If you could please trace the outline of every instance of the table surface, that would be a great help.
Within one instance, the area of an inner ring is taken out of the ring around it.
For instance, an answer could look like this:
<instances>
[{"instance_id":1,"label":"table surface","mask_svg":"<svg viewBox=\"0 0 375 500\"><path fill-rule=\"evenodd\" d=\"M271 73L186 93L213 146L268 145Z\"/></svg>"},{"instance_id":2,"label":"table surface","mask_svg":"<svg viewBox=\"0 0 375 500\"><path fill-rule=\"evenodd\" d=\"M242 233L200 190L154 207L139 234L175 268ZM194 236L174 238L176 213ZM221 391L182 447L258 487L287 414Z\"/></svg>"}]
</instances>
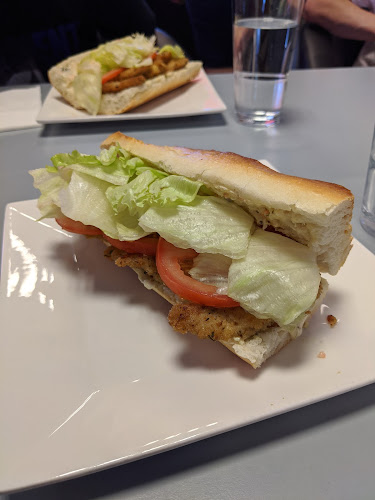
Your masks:
<instances>
[{"instance_id":1,"label":"table surface","mask_svg":"<svg viewBox=\"0 0 375 500\"><path fill-rule=\"evenodd\" d=\"M76 479L0 497L1 500L60 499L225 499L371 499L375 498L375 384L336 397L214 437L145 459ZM356 199L352 223L354 236L375 254L375 240L362 229L359 223L360 206L367 168L375 114L375 68L345 68L335 69L293 71L290 75L282 121L276 128L256 129L239 124L234 117L231 74L211 75L213 84L228 107L226 113L175 119L55 125L0 134L0 229L2 234L5 205L10 202L36 198L39 194L32 186L27 170L45 166L52 154L73 150L95 154L101 141L116 130L148 142L234 152L259 159L267 159L283 173L319 179L344 185L352 191ZM44 85L41 91L45 97L49 86Z\"/></svg>"}]
</instances>

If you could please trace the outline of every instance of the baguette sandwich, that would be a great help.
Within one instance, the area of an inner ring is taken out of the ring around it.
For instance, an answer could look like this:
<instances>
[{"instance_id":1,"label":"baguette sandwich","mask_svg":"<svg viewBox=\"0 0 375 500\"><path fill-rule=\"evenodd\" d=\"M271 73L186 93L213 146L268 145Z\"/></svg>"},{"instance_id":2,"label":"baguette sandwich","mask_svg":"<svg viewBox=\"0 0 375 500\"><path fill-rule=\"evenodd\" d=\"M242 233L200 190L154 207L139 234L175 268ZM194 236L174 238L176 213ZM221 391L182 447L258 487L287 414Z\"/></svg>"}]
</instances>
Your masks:
<instances>
[{"instance_id":1,"label":"baguette sandwich","mask_svg":"<svg viewBox=\"0 0 375 500\"><path fill-rule=\"evenodd\" d=\"M121 267L130 265L146 288L154 290L172 304L168 318L171 325L177 332L194 334L201 338L216 340L256 368L299 335L326 293L327 283L320 272L336 274L345 261L351 247L352 193L342 186L280 174L253 160L236 154L147 144L117 132L103 141L100 155L58 154L52 158L52 166L30 172L34 179L34 186L42 192L38 204L42 217L54 217L64 230L99 237L107 244L105 255Z\"/></svg>"},{"instance_id":2,"label":"baguette sandwich","mask_svg":"<svg viewBox=\"0 0 375 500\"><path fill-rule=\"evenodd\" d=\"M68 103L78 109L83 109L92 115L101 114L121 114L189 82L197 76L202 66L201 61L188 61L180 47L167 45L160 49L155 46L155 37L148 38L141 34L133 35L106 43L93 50L74 55L54 66L48 72L49 81Z\"/></svg>"}]
</instances>

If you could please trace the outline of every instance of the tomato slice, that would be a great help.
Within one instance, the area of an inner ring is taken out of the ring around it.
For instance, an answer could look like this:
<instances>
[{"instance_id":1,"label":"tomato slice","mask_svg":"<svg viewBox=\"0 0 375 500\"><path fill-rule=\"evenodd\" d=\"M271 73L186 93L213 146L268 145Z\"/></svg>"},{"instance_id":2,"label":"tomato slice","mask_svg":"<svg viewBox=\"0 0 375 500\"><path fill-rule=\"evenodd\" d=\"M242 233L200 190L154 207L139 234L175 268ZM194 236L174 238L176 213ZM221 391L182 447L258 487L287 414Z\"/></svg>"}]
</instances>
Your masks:
<instances>
[{"instance_id":1,"label":"tomato slice","mask_svg":"<svg viewBox=\"0 0 375 500\"><path fill-rule=\"evenodd\" d=\"M63 216L55 219L58 224L65 230L69 232L80 234L93 236L102 234L101 230L94 226L86 225L81 222L73 220L67 217Z\"/></svg>"},{"instance_id":2,"label":"tomato slice","mask_svg":"<svg viewBox=\"0 0 375 500\"><path fill-rule=\"evenodd\" d=\"M158 242L158 238L150 237L144 237L134 241L122 241L111 238L103 234L103 238L109 242L113 246L128 253L137 253L151 256L155 256Z\"/></svg>"},{"instance_id":3,"label":"tomato slice","mask_svg":"<svg viewBox=\"0 0 375 500\"><path fill-rule=\"evenodd\" d=\"M162 238L159 239L156 256L156 263L159 274L163 282L175 293L182 298L198 304L220 308L235 307L240 305L229 297L225 295L218 294L215 286L205 284L185 274L181 268L181 262L192 259L198 255L194 250L190 249L184 250L176 247Z\"/></svg>"},{"instance_id":4,"label":"tomato slice","mask_svg":"<svg viewBox=\"0 0 375 500\"><path fill-rule=\"evenodd\" d=\"M117 76L125 69L121 67L119 68L113 69L102 75L102 84L103 84L117 77Z\"/></svg>"}]
</instances>

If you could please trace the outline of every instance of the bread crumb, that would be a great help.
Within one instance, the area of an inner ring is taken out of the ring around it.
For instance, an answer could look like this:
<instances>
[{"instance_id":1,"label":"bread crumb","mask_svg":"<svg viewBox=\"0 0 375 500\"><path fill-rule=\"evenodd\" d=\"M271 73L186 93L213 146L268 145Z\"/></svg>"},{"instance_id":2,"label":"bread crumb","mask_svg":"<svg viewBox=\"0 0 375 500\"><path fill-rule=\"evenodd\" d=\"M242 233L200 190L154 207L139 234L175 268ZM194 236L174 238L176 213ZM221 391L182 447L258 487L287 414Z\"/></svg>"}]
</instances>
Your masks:
<instances>
[{"instance_id":1,"label":"bread crumb","mask_svg":"<svg viewBox=\"0 0 375 500\"><path fill-rule=\"evenodd\" d=\"M326 355L324 351L320 351L318 355L317 356L318 358L322 358L322 359L326 358Z\"/></svg>"},{"instance_id":2,"label":"bread crumb","mask_svg":"<svg viewBox=\"0 0 375 500\"><path fill-rule=\"evenodd\" d=\"M326 319L327 319L327 321L331 328L332 328L336 325L337 321L337 318L336 317L332 315L328 315Z\"/></svg>"}]
</instances>

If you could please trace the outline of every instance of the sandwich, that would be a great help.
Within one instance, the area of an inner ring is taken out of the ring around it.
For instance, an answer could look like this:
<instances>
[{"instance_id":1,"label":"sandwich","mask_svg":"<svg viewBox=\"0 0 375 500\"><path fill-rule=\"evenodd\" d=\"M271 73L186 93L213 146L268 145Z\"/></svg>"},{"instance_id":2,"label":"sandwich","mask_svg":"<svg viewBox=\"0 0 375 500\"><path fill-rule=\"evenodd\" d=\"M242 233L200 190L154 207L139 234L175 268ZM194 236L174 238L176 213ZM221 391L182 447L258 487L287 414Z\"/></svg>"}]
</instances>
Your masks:
<instances>
[{"instance_id":1,"label":"sandwich","mask_svg":"<svg viewBox=\"0 0 375 500\"><path fill-rule=\"evenodd\" d=\"M137 33L131 36L105 43L93 50L74 55L54 66L48 72L48 77L51 84L69 104L78 109L83 109L92 115L103 114L121 114L157 97L192 81L199 73L203 63L199 61L189 61L179 46L166 45L161 48L155 47L155 36L149 37Z\"/></svg>"},{"instance_id":2,"label":"sandwich","mask_svg":"<svg viewBox=\"0 0 375 500\"><path fill-rule=\"evenodd\" d=\"M120 267L131 267L147 289L154 290L172 305L168 318L173 329L183 334L188 333L219 342L256 369L300 334L327 291L327 282L320 273L336 274L344 263L351 248L351 219L354 199L350 191L339 185L284 175L272 170L255 160L231 153L152 145L116 132L102 142L100 155L87 155L74 151L55 155L50 166L30 172L41 194L38 205L42 217L53 217L64 230L99 238L106 244L105 255Z\"/></svg>"}]
</instances>

